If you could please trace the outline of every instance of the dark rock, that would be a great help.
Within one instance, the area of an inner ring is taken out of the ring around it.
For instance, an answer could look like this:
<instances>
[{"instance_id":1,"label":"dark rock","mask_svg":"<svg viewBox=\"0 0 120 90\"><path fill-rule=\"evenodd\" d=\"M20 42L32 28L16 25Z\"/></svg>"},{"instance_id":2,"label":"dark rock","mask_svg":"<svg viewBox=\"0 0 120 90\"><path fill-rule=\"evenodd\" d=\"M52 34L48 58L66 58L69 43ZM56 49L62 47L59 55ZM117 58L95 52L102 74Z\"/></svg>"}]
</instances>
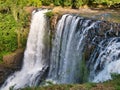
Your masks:
<instances>
[{"instance_id":1,"label":"dark rock","mask_svg":"<svg viewBox=\"0 0 120 90\"><path fill-rule=\"evenodd\" d=\"M12 74L15 70L12 69L8 67L3 64L0 64L0 86L3 84L10 74Z\"/></svg>"}]
</instances>

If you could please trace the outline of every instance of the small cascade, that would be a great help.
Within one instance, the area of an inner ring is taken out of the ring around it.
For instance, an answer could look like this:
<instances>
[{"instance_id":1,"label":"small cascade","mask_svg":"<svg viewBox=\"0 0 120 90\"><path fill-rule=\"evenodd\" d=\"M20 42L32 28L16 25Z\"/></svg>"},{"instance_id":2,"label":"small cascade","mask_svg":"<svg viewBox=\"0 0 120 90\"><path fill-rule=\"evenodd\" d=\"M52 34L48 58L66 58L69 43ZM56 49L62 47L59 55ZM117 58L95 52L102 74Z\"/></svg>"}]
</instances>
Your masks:
<instances>
[{"instance_id":1,"label":"small cascade","mask_svg":"<svg viewBox=\"0 0 120 90\"><path fill-rule=\"evenodd\" d=\"M103 82L107 80L112 79L111 74L120 74L120 37L116 37L114 38L106 39L100 42L100 44L98 44L102 47L97 47L94 53L92 54L95 55L92 59L91 57L90 64L93 62L95 62L91 65L90 78L89 76L90 81L95 82Z\"/></svg>"},{"instance_id":2,"label":"small cascade","mask_svg":"<svg viewBox=\"0 0 120 90\"><path fill-rule=\"evenodd\" d=\"M44 14L45 13L49 10L41 10L37 12L34 12L33 14L32 21L30 30L28 38L27 45L24 55L24 61L23 66L21 70L21 71L16 72L7 79L5 83L4 83L0 89L1 90L9 90L10 87L14 89L14 90L22 88L29 86L36 86L40 83L41 79L46 71L48 67L48 65L49 51L48 46L49 48L47 39L48 37L48 29L47 20ZM47 45L46 43L47 41Z\"/></svg>"}]
</instances>

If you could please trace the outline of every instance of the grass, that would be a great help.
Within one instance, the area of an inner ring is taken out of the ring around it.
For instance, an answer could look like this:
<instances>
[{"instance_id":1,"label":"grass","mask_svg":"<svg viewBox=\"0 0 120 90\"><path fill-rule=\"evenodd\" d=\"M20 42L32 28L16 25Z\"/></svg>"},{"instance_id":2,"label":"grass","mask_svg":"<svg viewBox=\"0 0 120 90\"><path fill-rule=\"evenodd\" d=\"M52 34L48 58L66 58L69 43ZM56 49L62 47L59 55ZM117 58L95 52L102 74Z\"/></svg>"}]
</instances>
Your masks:
<instances>
[{"instance_id":1,"label":"grass","mask_svg":"<svg viewBox=\"0 0 120 90\"><path fill-rule=\"evenodd\" d=\"M58 85L59 84L46 86L34 87L28 87L20 90L120 90L120 75L114 74L112 75L113 79L114 80L110 80L103 83L91 83L77 84L60 84Z\"/></svg>"}]
</instances>

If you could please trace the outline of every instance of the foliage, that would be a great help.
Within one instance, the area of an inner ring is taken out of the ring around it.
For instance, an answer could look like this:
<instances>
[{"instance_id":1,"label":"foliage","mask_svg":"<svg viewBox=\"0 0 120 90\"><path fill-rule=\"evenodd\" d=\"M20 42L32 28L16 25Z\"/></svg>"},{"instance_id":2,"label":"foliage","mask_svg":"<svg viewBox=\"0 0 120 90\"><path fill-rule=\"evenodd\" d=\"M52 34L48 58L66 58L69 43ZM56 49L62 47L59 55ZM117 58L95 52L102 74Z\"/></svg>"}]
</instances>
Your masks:
<instances>
[{"instance_id":1,"label":"foliage","mask_svg":"<svg viewBox=\"0 0 120 90\"><path fill-rule=\"evenodd\" d=\"M82 79L81 77L81 82L84 83L88 81L88 71L86 65L85 58L85 54L83 52L81 63L80 67L82 68L80 68L81 70L80 69L81 73L80 72Z\"/></svg>"},{"instance_id":2,"label":"foliage","mask_svg":"<svg viewBox=\"0 0 120 90\"><path fill-rule=\"evenodd\" d=\"M42 5L47 5L47 6L51 4L53 2L50 0L42 0Z\"/></svg>"},{"instance_id":3,"label":"foliage","mask_svg":"<svg viewBox=\"0 0 120 90\"><path fill-rule=\"evenodd\" d=\"M25 27L28 26L28 16L23 9L24 6L28 4L24 1L26 0L0 0L0 21L1 19L0 26L0 60L2 60L2 56L10 52L12 52L16 50L17 48L24 47L25 45L26 40L27 36L27 33L25 36L25 32L27 31L23 31L27 28Z\"/></svg>"},{"instance_id":4,"label":"foliage","mask_svg":"<svg viewBox=\"0 0 120 90\"><path fill-rule=\"evenodd\" d=\"M108 5L109 8L111 5L120 4L120 0L94 0L93 4L94 3L100 4L104 4Z\"/></svg>"},{"instance_id":5,"label":"foliage","mask_svg":"<svg viewBox=\"0 0 120 90\"><path fill-rule=\"evenodd\" d=\"M98 90L96 89L101 90L120 90L120 74L112 74L113 78L114 76L113 80L110 80L106 82L102 83L92 83L90 82L82 84L67 84L53 85L48 86L34 87L28 87L20 90Z\"/></svg>"},{"instance_id":6,"label":"foliage","mask_svg":"<svg viewBox=\"0 0 120 90\"><path fill-rule=\"evenodd\" d=\"M83 5L83 1L81 0L73 0L72 8L78 8Z\"/></svg>"},{"instance_id":7,"label":"foliage","mask_svg":"<svg viewBox=\"0 0 120 90\"><path fill-rule=\"evenodd\" d=\"M56 6L60 6L61 4L60 5L61 0L53 0L53 4Z\"/></svg>"},{"instance_id":8,"label":"foliage","mask_svg":"<svg viewBox=\"0 0 120 90\"><path fill-rule=\"evenodd\" d=\"M72 1L70 0L64 0L63 5L64 6L71 6L72 5Z\"/></svg>"},{"instance_id":9,"label":"foliage","mask_svg":"<svg viewBox=\"0 0 120 90\"><path fill-rule=\"evenodd\" d=\"M46 16L50 18L54 15L52 11L50 11L46 13Z\"/></svg>"},{"instance_id":10,"label":"foliage","mask_svg":"<svg viewBox=\"0 0 120 90\"><path fill-rule=\"evenodd\" d=\"M41 0L30 0L25 0L27 1L28 1L28 6L31 6L40 7L42 4ZM24 0L21 1L26 1Z\"/></svg>"},{"instance_id":11,"label":"foliage","mask_svg":"<svg viewBox=\"0 0 120 90\"><path fill-rule=\"evenodd\" d=\"M0 23L0 53L1 51L0 56L2 56L2 53L13 51L17 48L17 35L14 30L15 30L16 26L17 28L16 22L11 14L7 13L9 14L1 14L0 12L0 18L1 22Z\"/></svg>"},{"instance_id":12,"label":"foliage","mask_svg":"<svg viewBox=\"0 0 120 90\"><path fill-rule=\"evenodd\" d=\"M71 6L73 8L79 8L80 6L87 5L99 4L103 4L108 6L109 7L113 5L120 4L120 0L50 0L52 1L48 0L42 0L42 4L45 5L50 5L50 3L52 3L56 6L64 6L62 7L67 6Z\"/></svg>"},{"instance_id":13,"label":"foliage","mask_svg":"<svg viewBox=\"0 0 120 90\"><path fill-rule=\"evenodd\" d=\"M115 79L120 78L120 74L114 73L111 74L112 79Z\"/></svg>"},{"instance_id":14,"label":"foliage","mask_svg":"<svg viewBox=\"0 0 120 90\"><path fill-rule=\"evenodd\" d=\"M106 81L105 84L109 84L113 86L114 86L115 90L120 90L120 74L114 73L111 74L112 80Z\"/></svg>"},{"instance_id":15,"label":"foliage","mask_svg":"<svg viewBox=\"0 0 120 90\"><path fill-rule=\"evenodd\" d=\"M87 89L88 90L90 90L92 88L98 86L96 85L98 84L89 82L84 84Z\"/></svg>"}]
</instances>

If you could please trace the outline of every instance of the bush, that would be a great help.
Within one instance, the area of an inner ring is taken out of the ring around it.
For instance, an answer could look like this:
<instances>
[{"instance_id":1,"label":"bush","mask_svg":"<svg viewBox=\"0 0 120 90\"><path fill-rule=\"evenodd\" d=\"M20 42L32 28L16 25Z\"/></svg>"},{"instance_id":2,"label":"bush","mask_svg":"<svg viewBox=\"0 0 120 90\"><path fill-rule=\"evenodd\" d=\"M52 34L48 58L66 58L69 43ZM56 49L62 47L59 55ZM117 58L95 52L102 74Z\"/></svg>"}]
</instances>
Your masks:
<instances>
[{"instance_id":1,"label":"bush","mask_svg":"<svg viewBox=\"0 0 120 90\"><path fill-rule=\"evenodd\" d=\"M31 6L40 7L42 5L42 1L40 0L28 0L28 4L26 5ZM21 0L24 1L26 0Z\"/></svg>"},{"instance_id":2,"label":"bush","mask_svg":"<svg viewBox=\"0 0 120 90\"><path fill-rule=\"evenodd\" d=\"M116 4L120 4L120 0L94 0L93 4L94 3L101 4L105 4L109 7Z\"/></svg>"},{"instance_id":3,"label":"bush","mask_svg":"<svg viewBox=\"0 0 120 90\"><path fill-rule=\"evenodd\" d=\"M25 43L24 45L22 44L26 42L27 35L26 37L24 34L23 28L24 30L28 24L28 17L27 17L28 15L24 12L23 7L27 4L25 0L1 0L0 3L0 21L1 19L0 26L0 60L2 60L2 57L3 55L8 53L11 52L15 51L18 47L19 48L18 39L20 40L21 46L22 47L24 47ZM18 36L19 35L20 35L19 39Z\"/></svg>"},{"instance_id":4,"label":"bush","mask_svg":"<svg viewBox=\"0 0 120 90\"><path fill-rule=\"evenodd\" d=\"M60 6L61 4L61 2L60 4L61 0L53 0L54 5L56 6Z\"/></svg>"},{"instance_id":5,"label":"bush","mask_svg":"<svg viewBox=\"0 0 120 90\"><path fill-rule=\"evenodd\" d=\"M42 0L42 5L46 5L47 6L51 4L53 2L50 0Z\"/></svg>"},{"instance_id":6,"label":"bush","mask_svg":"<svg viewBox=\"0 0 120 90\"><path fill-rule=\"evenodd\" d=\"M50 18L54 15L52 11L50 11L46 13L46 16Z\"/></svg>"},{"instance_id":7,"label":"bush","mask_svg":"<svg viewBox=\"0 0 120 90\"><path fill-rule=\"evenodd\" d=\"M77 0L73 2L72 3L72 8L76 9L83 5L84 4L82 0Z\"/></svg>"}]
</instances>

